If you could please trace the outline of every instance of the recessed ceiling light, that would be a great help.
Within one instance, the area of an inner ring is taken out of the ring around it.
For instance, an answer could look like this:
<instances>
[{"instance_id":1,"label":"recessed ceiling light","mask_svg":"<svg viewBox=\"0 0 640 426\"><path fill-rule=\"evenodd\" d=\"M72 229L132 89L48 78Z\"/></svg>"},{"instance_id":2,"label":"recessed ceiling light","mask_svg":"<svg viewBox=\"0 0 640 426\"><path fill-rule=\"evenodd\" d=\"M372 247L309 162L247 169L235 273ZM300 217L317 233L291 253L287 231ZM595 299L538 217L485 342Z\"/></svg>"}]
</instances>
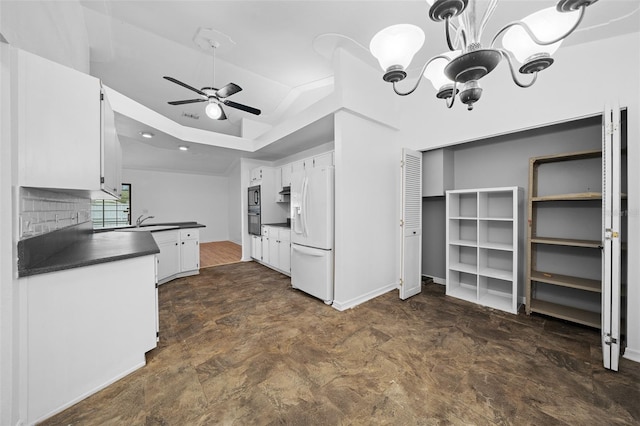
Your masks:
<instances>
[{"instance_id":1,"label":"recessed ceiling light","mask_svg":"<svg viewBox=\"0 0 640 426\"><path fill-rule=\"evenodd\" d=\"M152 133L147 131L143 131L139 133L141 134L140 135L145 138L149 139L153 137L155 135Z\"/></svg>"},{"instance_id":2,"label":"recessed ceiling light","mask_svg":"<svg viewBox=\"0 0 640 426\"><path fill-rule=\"evenodd\" d=\"M179 145L179 150L183 151L187 151L189 148L187 146L181 145L180 147Z\"/></svg>"}]
</instances>

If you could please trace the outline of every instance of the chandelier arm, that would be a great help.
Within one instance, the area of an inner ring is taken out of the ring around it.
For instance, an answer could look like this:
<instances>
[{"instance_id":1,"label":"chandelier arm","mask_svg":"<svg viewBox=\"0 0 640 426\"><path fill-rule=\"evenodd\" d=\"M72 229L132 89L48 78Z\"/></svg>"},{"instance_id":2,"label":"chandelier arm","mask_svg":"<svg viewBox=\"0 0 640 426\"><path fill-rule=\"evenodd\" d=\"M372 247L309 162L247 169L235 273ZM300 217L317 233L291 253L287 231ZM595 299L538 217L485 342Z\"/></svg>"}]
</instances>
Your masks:
<instances>
[{"instance_id":1,"label":"chandelier arm","mask_svg":"<svg viewBox=\"0 0 640 426\"><path fill-rule=\"evenodd\" d=\"M415 85L412 89L407 92L399 92L396 87L396 81L393 82L393 89L396 94L401 96L405 96L409 95L415 91L418 87L422 81L422 77L428 65L432 62L437 59L444 59L450 62L449 58L443 55L438 55L429 59L422 68L418 79Z\"/></svg>"},{"instance_id":2,"label":"chandelier arm","mask_svg":"<svg viewBox=\"0 0 640 426\"><path fill-rule=\"evenodd\" d=\"M543 45L550 45L560 41L569 36L579 26L582 21L584 17L587 5L583 4L580 8L580 15L578 19L574 25L563 35L553 40L547 41L543 41L537 38L527 24L521 21L511 22L513 23L508 24L500 30L498 32L494 37L491 43L491 48L493 48L498 38L507 30L512 27L517 26L521 26L527 33L536 44Z\"/></svg>"},{"instance_id":3,"label":"chandelier arm","mask_svg":"<svg viewBox=\"0 0 640 426\"><path fill-rule=\"evenodd\" d=\"M454 106L457 90L457 81L454 81L453 86L453 90L451 98L450 97L451 101L448 100L450 99L446 99L446 104L448 109L452 108L453 104Z\"/></svg>"},{"instance_id":4,"label":"chandelier arm","mask_svg":"<svg viewBox=\"0 0 640 426\"><path fill-rule=\"evenodd\" d=\"M447 44L450 51L454 51L455 49L452 43L450 33L450 17L446 15L445 22L445 32Z\"/></svg>"},{"instance_id":5,"label":"chandelier arm","mask_svg":"<svg viewBox=\"0 0 640 426\"><path fill-rule=\"evenodd\" d=\"M528 83L523 83L518 80L513 63L513 59L511 58L511 54L505 50L499 49L498 51L504 56L508 63L511 74L513 80L516 85L522 88L527 88L532 86L537 80L538 72L534 72L532 80Z\"/></svg>"}]
</instances>

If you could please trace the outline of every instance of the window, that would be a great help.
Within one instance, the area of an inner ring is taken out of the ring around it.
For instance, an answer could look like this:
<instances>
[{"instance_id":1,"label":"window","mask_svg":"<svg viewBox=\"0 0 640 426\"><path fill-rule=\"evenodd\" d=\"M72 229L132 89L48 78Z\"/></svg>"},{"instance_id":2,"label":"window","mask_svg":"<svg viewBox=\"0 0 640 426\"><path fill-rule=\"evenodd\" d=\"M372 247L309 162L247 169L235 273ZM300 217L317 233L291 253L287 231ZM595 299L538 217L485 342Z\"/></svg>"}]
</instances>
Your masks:
<instances>
[{"instance_id":1,"label":"window","mask_svg":"<svg viewBox=\"0 0 640 426\"><path fill-rule=\"evenodd\" d=\"M92 200L91 207L91 217L94 229L131 225L131 184L122 183L122 197L118 200Z\"/></svg>"}]
</instances>

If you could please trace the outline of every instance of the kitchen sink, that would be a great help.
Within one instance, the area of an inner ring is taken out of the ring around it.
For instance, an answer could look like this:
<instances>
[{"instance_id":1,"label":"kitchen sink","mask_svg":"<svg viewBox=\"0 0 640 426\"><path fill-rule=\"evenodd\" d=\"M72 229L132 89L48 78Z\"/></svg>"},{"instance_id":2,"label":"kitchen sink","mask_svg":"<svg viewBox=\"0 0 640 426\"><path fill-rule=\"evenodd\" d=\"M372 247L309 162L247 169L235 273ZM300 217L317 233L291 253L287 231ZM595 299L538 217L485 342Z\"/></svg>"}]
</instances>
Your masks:
<instances>
[{"instance_id":1,"label":"kitchen sink","mask_svg":"<svg viewBox=\"0 0 640 426\"><path fill-rule=\"evenodd\" d=\"M130 231L134 232L143 231L147 231L151 232L158 231L174 229L178 229L179 227L180 226L166 225L149 225L151 226L146 226L127 228L120 230L121 231L125 231L129 232Z\"/></svg>"}]
</instances>

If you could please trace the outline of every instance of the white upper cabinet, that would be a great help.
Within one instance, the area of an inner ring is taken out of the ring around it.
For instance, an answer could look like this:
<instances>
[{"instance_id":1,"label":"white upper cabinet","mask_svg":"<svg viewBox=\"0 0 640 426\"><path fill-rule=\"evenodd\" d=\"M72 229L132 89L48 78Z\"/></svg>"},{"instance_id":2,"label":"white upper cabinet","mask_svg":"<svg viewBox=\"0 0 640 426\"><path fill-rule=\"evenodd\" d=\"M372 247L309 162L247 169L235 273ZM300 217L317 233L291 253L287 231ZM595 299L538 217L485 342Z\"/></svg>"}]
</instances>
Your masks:
<instances>
[{"instance_id":1,"label":"white upper cabinet","mask_svg":"<svg viewBox=\"0 0 640 426\"><path fill-rule=\"evenodd\" d=\"M291 167L292 173L293 173L306 170L305 169L305 160L301 160L291 163Z\"/></svg>"},{"instance_id":2,"label":"white upper cabinet","mask_svg":"<svg viewBox=\"0 0 640 426\"><path fill-rule=\"evenodd\" d=\"M12 72L12 86L15 91L16 118L19 143L19 185L24 186L59 189L91 191L93 195L107 191L107 196L119 193L121 186L119 180L120 173L121 152L115 129L113 113L110 108L103 106L100 81L94 77L18 49L13 49Z\"/></svg>"},{"instance_id":3,"label":"white upper cabinet","mask_svg":"<svg viewBox=\"0 0 640 426\"><path fill-rule=\"evenodd\" d=\"M122 156L121 147L116 130L114 113L106 96L103 91L102 100L101 118L102 124L101 163L101 189L106 192L118 198L121 198L122 180Z\"/></svg>"},{"instance_id":4,"label":"white upper cabinet","mask_svg":"<svg viewBox=\"0 0 640 426\"><path fill-rule=\"evenodd\" d=\"M281 167L282 171L281 170L282 180L282 186L291 186L292 164L288 164Z\"/></svg>"},{"instance_id":5,"label":"white upper cabinet","mask_svg":"<svg viewBox=\"0 0 640 426\"><path fill-rule=\"evenodd\" d=\"M323 154L317 155L310 159L306 159L307 163L305 167L308 168L311 164L311 167L334 166L334 151L330 151ZM312 163L309 165L309 161Z\"/></svg>"},{"instance_id":6,"label":"white upper cabinet","mask_svg":"<svg viewBox=\"0 0 640 426\"><path fill-rule=\"evenodd\" d=\"M250 183L253 184L260 183L262 180L264 171L264 167L259 167L252 169L250 172Z\"/></svg>"}]
</instances>

